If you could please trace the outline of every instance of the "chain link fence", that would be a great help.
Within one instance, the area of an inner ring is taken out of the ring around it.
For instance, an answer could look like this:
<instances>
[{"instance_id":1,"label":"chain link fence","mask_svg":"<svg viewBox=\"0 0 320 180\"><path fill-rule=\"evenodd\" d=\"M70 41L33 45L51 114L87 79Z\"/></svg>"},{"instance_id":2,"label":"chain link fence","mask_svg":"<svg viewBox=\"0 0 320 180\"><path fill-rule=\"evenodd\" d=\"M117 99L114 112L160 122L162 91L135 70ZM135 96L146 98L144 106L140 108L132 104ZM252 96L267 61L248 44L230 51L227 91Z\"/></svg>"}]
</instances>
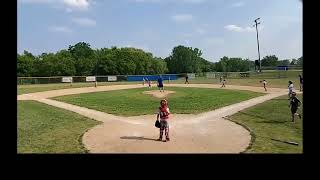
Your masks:
<instances>
[{"instance_id":1,"label":"chain link fence","mask_svg":"<svg viewBox=\"0 0 320 180\"><path fill-rule=\"evenodd\" d=\"M295 71L301 71L302 74L302 69L298 70L287 71L283 70L267 70L260 72L253 71L247 72L209 72L195 73L190 73L194 75L196 80L198 76L199 77L211 79L220 79L220 77L228 79L244 79L248 78L263 79L273 79L293 77L297 76ZM43 84L62 83L62 78L65 76L59 76L55 77L17 77L17 85L38 84ZM73 83L87 82L86 79L87 76L71 76ZM128 76L132 75L114 75L111 77L116 77L116 80L111 80L114 82L128 81ZM95 76L97 82L110 82L109 76ZM177 79L185 78L187 75L187 73L181 73L176 75ZM148 75L133 75L135 76L139 76L143 77ZM164 73L163 76L167 76ZM189 72L188 75L191 76Z\"/></svg>"},{"instance_id":2,"label":"chain link fence","mask_svg":"<svg viewBox=\"0 0 320 180\"><path fill-rule=\"evenodd\" d=\"M87 76L59 76L55 77L17 77L17 85L37 84L47 84L58 83L62 83L62 78L65 77L72 77L72 82L75 83L81 83L87 82L86 79ZM96 81L99 82L111 82L108 80L108 76L96 76ZM127 81L127 76L123 75L115 75L116 78L116 82L125 81Z\"/></svg>"}]
</instances>

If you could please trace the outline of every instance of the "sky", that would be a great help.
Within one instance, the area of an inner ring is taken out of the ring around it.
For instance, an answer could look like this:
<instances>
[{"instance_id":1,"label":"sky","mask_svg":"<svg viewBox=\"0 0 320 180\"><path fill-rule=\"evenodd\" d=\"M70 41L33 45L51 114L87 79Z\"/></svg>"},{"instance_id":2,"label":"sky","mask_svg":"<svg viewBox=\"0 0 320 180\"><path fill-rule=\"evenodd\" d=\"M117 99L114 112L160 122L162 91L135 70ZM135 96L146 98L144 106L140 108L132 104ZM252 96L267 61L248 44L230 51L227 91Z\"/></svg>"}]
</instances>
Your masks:
<instances>
[{"instance_id":1,"label":"sky","mask_svg":"<svg viewBox=\"0 0 320 180\"><path fill-rule=\"evenodd\" d=\"M199 48L203 53L202 57L213 62L219 61L222 56L248 58L252 60L258 59L256 30L254 26L254 20L260 18L258 27L261 58L268 55L275 55L281 59L287 59L298 58L302 56L302 3L298 0L18 0L17 28L18 46L17 52L21 54L25 50L37 55L43 53L56 52L82 41L89 43L93 49L115 46L120 47L132 47L139 48L151 53L155 56L164 58L169 56L173 48L178 45L190 46L194 48Z\"/></svg>"}]
</instances>

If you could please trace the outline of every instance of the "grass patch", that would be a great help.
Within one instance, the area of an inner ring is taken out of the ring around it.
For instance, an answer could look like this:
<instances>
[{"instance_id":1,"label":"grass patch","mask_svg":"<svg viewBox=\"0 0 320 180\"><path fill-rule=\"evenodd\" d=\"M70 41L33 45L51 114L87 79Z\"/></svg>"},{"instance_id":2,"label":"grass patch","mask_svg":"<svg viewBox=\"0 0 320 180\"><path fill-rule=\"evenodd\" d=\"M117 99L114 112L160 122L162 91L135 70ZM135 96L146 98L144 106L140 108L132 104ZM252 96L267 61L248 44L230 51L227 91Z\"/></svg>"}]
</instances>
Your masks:
<instances>
[{"instance_id":1,"label":"grass patch","mask_svg":"<svg viewBox=\"0 0 320 180\"><path fill-rule=\"evenodd\" d=\"M17 149L18 153L86 153L86 149L82 146L82 136L85 132L85 131L99 123L98 121L92 120L78 114L44 104L34 101L18 101L18 128Z\"/></svg>"},{"instance_id":2,"label":"grass patch","mask_svg":"<svg viewBox=\"0 0 320 180\"><path fill-rule=\"evenodd\" d=\"M273 79L269 79L265 78L265 79L267 82L267 89L268 87L273 88L284 88L284 89L288 88L288 82L289 80L293 81L295 88L295 89L299 89L299 79L297 78L289 78ZM251 86L259 87L263 87L263 84L259 82L264 79L260 78L261 79L256 78L248 78L246 79L226 79L226 86L231 85ZM218 79L209 79L205 77L196 77L198 78L189 80L189 83L192 84L220 84L220 80ZM178 79L180 80L172 81L172 83L174 83L181 84L185 82L185 79Z\"/></svg>"},{"instance_id":3,"label":"grass patch","mask_svg":"<svg viewBox=\"0 0 320 180\"><path fill-rule=\"evenodd\" d=\"M249 108L230 117L233 121L248 127L252 131L254 138L251 147L245 152L250 153L302 153L303 148L302 145L303 141L302 134L302 121L297 117L295 117L296 121L295 123L291 123L291 112L289 106L288 108L289 102L286 96L283 96L270 100L256 106ZM280 140L289 141L294 141L300 144L297 146L271 140L271 138ZM302 95L297 95L298 99L302 102ZM303 110L302 106L298 111L300 114Z\"/></svg>"},{"instance_id":4,"label":"grass patch","mask_svg":"<svg viewBox=\"0 0 320 180\"><path fill-rule=\"evenodd\" d=\"M17 93L18 95L22 94L38 92L53 90L64 89L74 88L87 87L94 87L94 83L91 82L87 83L73 83L73 85L71 87L69 83L64 83L46 84L27 85L18 85L17 88ZM99 82L98 85L99 86L115 85L124 84L135 84L139 82Z\"/></svg>"},{"instance_id":5,"label":"grass patch","mask_svg":"<svg viewBox=\"0 0 320 180\"><path fill-rule=\"evenodd\" d=\"M266 75L262 75L262 77L257 77L257 75L252 75L252 76L248 78L238 79L226 79L227 83L227 85L234 85L251 86L262 87L263 85L259 82L264 79L269 83L267 83L267 87L278 88L287 88L288 86L288 82L289 80L293 82L295 86L296 89L299 89L299 79L298 74L303 74L302 71L294 71L290 70L292 71L282 72L283 73L281 74L286 73L286 78L276 78L280 72L276 71L263 71L267 74ZM220 84L220 82L219 78L213 79L209 79L205 77L197 77L194 79L189 79L189 82L193 84ZM182 78L172 82L173 83L184 83L186 79Z\"/></svg>"},{"instance_id":6,"label":"grass patch","mask_svg":"<svg viewBox=\"0 0 320 180\"><path fill-rule=\"evenodd\" d=\"M114 91L100 92L80 94L56 97L51 99L53 99L84 107L112 114L126 116L132 116L150 114L156 113L159 105L160 99L149 95L143 94L143 91L151 90L143 87L137 89L120 90ZM194 114L209 111L256 97L264 94L255 92L234 90L219 89L197 88L169 87L165 89L177 92L169 95L167 98L169 101L169 105L171 113L188 114ZM151 88L152 90L156 90L156 88Z\"/></svg>"}]
</instances>

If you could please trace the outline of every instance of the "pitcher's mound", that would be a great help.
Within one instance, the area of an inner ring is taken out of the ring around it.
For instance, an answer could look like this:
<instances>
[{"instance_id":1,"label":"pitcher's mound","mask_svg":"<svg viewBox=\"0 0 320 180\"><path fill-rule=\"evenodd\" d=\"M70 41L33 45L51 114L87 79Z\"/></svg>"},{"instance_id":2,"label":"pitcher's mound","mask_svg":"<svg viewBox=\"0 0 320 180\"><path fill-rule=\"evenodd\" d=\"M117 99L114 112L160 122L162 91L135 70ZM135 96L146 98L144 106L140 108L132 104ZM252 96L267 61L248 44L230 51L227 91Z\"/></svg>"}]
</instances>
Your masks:
<instances>
[{"instance_id":1,"label":"pitcher's mound","mask_svg":"<svg viewBox=\"0 0 320 180\"><path fill-rule=\"evenodd\" d=\"M163 98L172 93L175 93L175 91L169 91L165 90L164 92L160 92L159 90L154 90L152 91L145 91L142 93L147 94L148 94L158 98Z\"/></svg>"}]
</instances>

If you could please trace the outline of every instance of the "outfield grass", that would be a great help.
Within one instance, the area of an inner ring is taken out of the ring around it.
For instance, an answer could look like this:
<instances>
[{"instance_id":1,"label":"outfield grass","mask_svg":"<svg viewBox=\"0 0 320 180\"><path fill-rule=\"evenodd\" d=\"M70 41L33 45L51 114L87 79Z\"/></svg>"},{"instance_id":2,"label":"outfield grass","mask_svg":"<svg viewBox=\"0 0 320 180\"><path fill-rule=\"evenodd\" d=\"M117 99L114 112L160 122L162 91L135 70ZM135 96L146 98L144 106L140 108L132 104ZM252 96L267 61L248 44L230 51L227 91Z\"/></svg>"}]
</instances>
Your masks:
<instances>
[{"instance_id":1,"label":"outfield grass","mask_svg":"<svg viewBox=\"0 0 320 180\"><path fill-rule=\"evenodd\" d=\"M288 82L289 80L293 81L294 85L296 89L299 89L299 83L298 79L294 80L289 78L282 78L280 79L265 79L267 82L267 89L268 87L273 88L288 88ZM246 79L226 79L226 86L228 85L232 85L251 86L261 87L263 86L262 83L259 82L263 80L264 79L255 79L250 78ZM219 79L209 79L205 77L196 77L198 78L189 80L189 83L194 84L220 84ZM180 79L175 82L172 83L184 83L185 80L184 79Z\"/></svg>"},{"instance_id":2,"label":"outfield grass","mask_svg":"<svg viewBox=\"0 0 320 180\"><path fill-rule=\"evenodd\" d=\"M299 79L298 75L303 73L301 72L303 71L295 71L291 70L293 71L287 71L286 73L287 77L285 78L266 78L253 76L248 78L238 79L226 79L226 83L230 85L254 86L261 86L262 88L262 84L260 83L264 78L267 82L267 87L280 88L287 88L288 86L288 81L293 81L294 84L296 89L300 88L299 87ZM220 84L220 82L219 78L214 79L210 79L205 77L197 77L194 79L189 79L189 82L193 84ZM264 71L266 72L268 77L277 77L277 76L279 72L277 71L268 70ZM184 83L186 79L182 78L176 81L173 81L173 83Z\"/></svg>"},{"instance_id":3,"label":"outfield grass","mask_svg":"<svg viewBox=\"0 0 320 180\"><path fill-rule=\"evenodd\" d=\"M73 83L73 85L71 87L69 83L64 83L46 84L27 85L18 85L17 88L17 93L18 95L23 94L37 92L47 91L51 90L66 89L71 88L90 87L94 87L94 83L90 82L88 83ZM132 84L141 83L139 82L99 82L98 85L101 86L113 85L120 84Z\"/></svg>"},{"instance_id":4,"label":"outfield grass","mask_svg":"<svg viewBox=\"0 0 320 180\"><path fill-rule=\"evenodd\" d=\"M282 96L265 102L256 106L247 109L231 116L231 120L241 124L251 129L253 137L253 143L250 149L247 150L247 153L302 153L303 148L302 145L303 141L302 132L302 122L297 116L295 123L291 122L291 112L289 106L288 108L289 101L287 100L288 96ZM281 140L298 142L300 144L297 146L288 144L276 141L271 140L271 138ZM302 95L297 95L298 99L302 102ZM302 106L298 112L302 112Z\"/></svg>"},{"instance_id":5,"label":"outfield grass","mask_svg":"<svg viewBox=\"0 0 320 180\"><path fill-rule=\"evenodd\" d=\"M86 151L82 144L82 135L90 128L100 123L99 122L62 109L56 108L48 105L33 101L18 101L18 125L17 152L20 153L85 153Z\"/></svg>"},{"instance_id":6,"label":"outfield grass","mask_svg":"<svg viewBox=\"0 0 320 180\"><path fill-rule=\"evenodd\" d=\"M149 95L143 94L143 91L156 90L156 88L149 89L147 88L140 88L136 89L121 90L113 91L79 94L56 97L53 99L85 107L112 114L126 116L132 116L150 114L156 113L159 105L160 99ZM256 97L264 94L255 92L234 90L219 89L199 88L189 88L169 87L165 89L177 92L170 95L167 98L169 102L170 111L173 113L186 114L195 114L212 110Z\"/></svg>"}]
</instances>

